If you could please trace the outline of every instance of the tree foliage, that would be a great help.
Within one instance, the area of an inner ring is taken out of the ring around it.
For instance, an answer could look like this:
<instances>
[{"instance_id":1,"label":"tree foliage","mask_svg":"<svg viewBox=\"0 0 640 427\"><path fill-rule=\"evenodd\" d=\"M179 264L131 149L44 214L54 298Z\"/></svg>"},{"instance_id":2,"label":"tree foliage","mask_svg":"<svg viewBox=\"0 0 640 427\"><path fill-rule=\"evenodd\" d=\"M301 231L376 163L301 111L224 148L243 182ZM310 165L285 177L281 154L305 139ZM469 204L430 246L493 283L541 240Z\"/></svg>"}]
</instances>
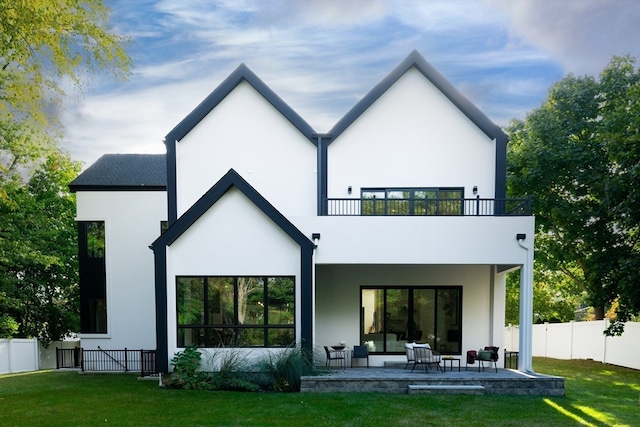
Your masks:
<instances>
[{"instance_id":1,"label":"tree foliage","mask_svg":"<svg viewBox=\"0 0 640 427\"><path fill-rule=\"evenodd\" d=\"M80 91L92 73L107 70L118 80L128 76L131 64L124 48L125 39L108 29L109 9L99 0L0 0L0 337L39 337L45 344L78 329L77 248L74 218L75 204L67 186L81 168L57 147L59 135L55 112L67 95L65 88L71 88Z\"/></svg>"},{"instance_id":2,"label":"tree foliage","mask_svg":"<svg viewBox=\"0 0 640 427\"><path fill-rule=\"evenodd\" d=\"M104 6L102 0L0 0L0 114L12 116L20 115L19 120L28 117L45 124L49 121L47 115L52 103L58 103L65 94L63 86L68 83L80 89L88 74L100 70L110 70L117 79L126 77L130 68L130 60L123 49L125 38L109 31L108 26L109 9Z\"/></svg>"},{"instance_id":3,"label":"tree foliage","mask_svg":"<svg viewBox=\"0 0 640 427\"><path fill-rule=\"evenodd\" d=\"M512 123L509 130L511 141L509 149L508 184L511 196L533 195L533 210L536 217L536 261L542 269L561 273L587 294L587 302L594 307L597 318L602 318L607 308L617 301L616 317L606 333L620 334L625 323L640 312L640 100L640 72L635 67L634 57L614 57L598 78L569 75L551 88L545 103L528 115L525 121Z\"/></svg>"},{"instance_id":4,"label":"tree foliage","mask_svg":"<svg viewBox=\"0 0 640 427\"><path fill-rule=\"evenodd\" d=\"M75 199L66 186L80 171L79 163L73 161L64 153L54 151L36 171L26 185L7 186L7 196L11 202L2 207L2 222L0 229L0 310L5 316L4 322L0 319L0 332L5 336L37 337L46 344L78 329L79 323L78 311L77 244L77 233L74 219Z\"/></svg>"}]
</instances>

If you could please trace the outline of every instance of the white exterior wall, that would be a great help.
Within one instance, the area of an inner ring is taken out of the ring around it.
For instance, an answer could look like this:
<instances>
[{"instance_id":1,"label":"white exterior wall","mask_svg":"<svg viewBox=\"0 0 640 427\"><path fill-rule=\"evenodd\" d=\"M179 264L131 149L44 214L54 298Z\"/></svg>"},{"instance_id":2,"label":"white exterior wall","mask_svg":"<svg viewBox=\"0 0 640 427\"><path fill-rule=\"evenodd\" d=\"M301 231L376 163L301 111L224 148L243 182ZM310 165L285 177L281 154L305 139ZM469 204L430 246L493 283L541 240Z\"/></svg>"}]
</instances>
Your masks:
<instances>
[{"instance_id":1,"label":"white exterior wall","mask_svg":"<svg viewBox=\"0 0 640 427\"><path fill-rule=\"evenodd\" d=\"M464 187L466 198L473 197L472 188L477 185L481 198L493 198L495 187L495 142L488 137L418 71L413 67L387 91L328 147L328 198L359 198L361 187ZM350 185L354 190L350 196L347 190Z\"/></svg>"},{"instance_id":2,"label":"white exterior wall","mask_svg":"<svg viewBox=\"0 0 640 427\"><path fill-rule=\"evenodd\" d=\"M86 349L95 349L99 346L104 349L156 349L154 269L153 253L148 247L160 234L161 221L166 220L167 204L165 192L161 191L77 191L77 221L105 221L105 248L107 303L107 334L81 334L82 347Z\"/></svg>"},{"instance_id":3,"label":"white exterior wall","mask_svg":"<svg viewBox=\"0 0 640 427\"><path fill-rule=\"evenodd\" d=\"M316 214L317 174L316 147L277 110L250 85L244 81L201 121L195 128L176 144L177 174L177 208L179 217L189 208L232 167L284 215L312 215Z\"/></svg>"},{"instance_id":4,"label":"white exterior wall","mask_svg":"<svg viewBox=\"0 0 640 427\"><path fill-rule=\"evenodd\" d=\"M505 285L504 276L494 281L493 302L491 298L491 266L483 265L468 265L460 266L438 265L318 265L316 269L316 346L334 345L344 340L350 347L359 343L360 307L360 290L362 286L461 286L463 299L462 326L462 354L467 350L493 345L503 348L504 308L504 299ZM371 366L381 366L386 361L406 361L406 355L372 355L370 359ZM497 309L492 318L490 310L492 303Z\"/></svg>"},{"instance_id":5,"label":"white exterior wall","mask_svg":"<svg viewBox=\"0 0 640 427\"><path fill-rule=\"evenodd\" d=\"M483 217L467 216L461 217L429 216L397 217L391 216L295 218L293 223L309 237L313 232L322 234L315 255L315 263L320 264L470 264L522 265L526 263L526 251L518 245L516 234L525 233L529 242L533 240L534 228L534 217Z\"/></svg>"},{"instance_id":6,"label":"white exterior wall","mask_svg":"<svg viewBox=\"0 0 640 427\"><path fill-rule=\"evenodd\" d=\"M295 276L297 302L296 309L296 341L300 340L300 247L260 210L238 190L234 188L210 208L198 221L167 249L168 346L169 358L176 352L182 350L177 347L176 290L176 277L185 275L212 276ZM256 355L261 354L262 350L251 350ZM214 348L207 351L214 352Z\"/></svg>"}]
</instances>

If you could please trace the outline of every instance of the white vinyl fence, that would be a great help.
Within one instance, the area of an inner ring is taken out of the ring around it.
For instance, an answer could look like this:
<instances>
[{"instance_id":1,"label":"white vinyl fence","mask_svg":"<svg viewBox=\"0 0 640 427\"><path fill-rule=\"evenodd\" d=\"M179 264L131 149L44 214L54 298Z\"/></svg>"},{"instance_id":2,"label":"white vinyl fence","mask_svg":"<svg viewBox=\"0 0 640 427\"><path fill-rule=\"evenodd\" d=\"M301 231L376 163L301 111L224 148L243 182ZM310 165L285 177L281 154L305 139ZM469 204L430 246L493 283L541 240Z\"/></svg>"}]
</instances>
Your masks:
<instances>
[{"instance_id":1,"label":"white vinyl fence","mask_svg":"<svg viewBox=\"0 0 640 427\"><path fill-rule=\"evenodd\" d=\"M545 357L561 359L591 359L605 363L636 369L640 369L640 323L634 322L626 322L624 333L618 337L607 337L602 333L608 326L608 320L561 323L549 323L533 325L533 341L532 351L534 357ZM505 330L504 343L507 351L519 351L519 326L507 326Z\"/></svg>"},{"instance_id":2,"label":"white vinyl fence","mask_svg":"<svg viewBox=\"0 0 640 427\"><path fill-rule=\"evenodd\" d=\"M70 340L59 342L52 342L48 348L41 346L37 339L25 339L16 338L12 339L0 339L0 374L24 372L33 371L41 369L54 369L56 366L56 347L65 348L71 348L79 345L79 340Z\"/></svg>"}]
</instances>

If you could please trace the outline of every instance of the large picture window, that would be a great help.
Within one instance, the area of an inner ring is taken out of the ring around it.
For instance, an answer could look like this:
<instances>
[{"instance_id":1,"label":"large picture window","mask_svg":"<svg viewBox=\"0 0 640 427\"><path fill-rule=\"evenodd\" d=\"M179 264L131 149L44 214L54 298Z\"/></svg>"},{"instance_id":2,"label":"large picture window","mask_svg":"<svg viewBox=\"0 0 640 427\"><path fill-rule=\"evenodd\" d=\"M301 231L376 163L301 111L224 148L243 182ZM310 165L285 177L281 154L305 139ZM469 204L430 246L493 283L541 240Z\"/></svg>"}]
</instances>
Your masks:
<instances>
[{"instance_id":1,"label":"large picture window","mask_svg":"<svg viewBox=\"0 0 640 427\"><path fill-rule=\"evenodd\" d=\"M443 354L461 354L461 339L462 287L411 287L407 288L393 287L362 287L361 292L361 342L367 342L372 353L401 353L405 351L404 343L412 342L429 343L432 348Z\"/></svg>"},{"instance_id":2,"label":"large picture window","mask_svg":"<svg viewBox=\"0 0 640 427\"><path fill-rule=\"evenodd\" d=\"M384 188L382 189L361 189L362 207L362 215L404 215L408 216L431 215L463 215L463 200L464 192L463 188Z\"/></svg>"},{"instance_id":3,"label":"large picture window","mask_svg":"<svg viewBox=\"0 0 640 427\"><path fill-rule=\"evenodd\" d=\"M277 347L288 346L295 342L295 281L293 277L184 277L177 277L178 347L193 345L204 347Z\"/></svg>"},{"instance_id":4,"label":"large picture window","mask_svg":"<svg viewBox=\"0 0 640 427\"><path fill-rule=\"evenodd\" d=\"M105 223L101 221L83 221L78 223L79 267L81 323L81 333L107 333L107 311L106 288L105 247Z\"/></svg>"}]
</instances>

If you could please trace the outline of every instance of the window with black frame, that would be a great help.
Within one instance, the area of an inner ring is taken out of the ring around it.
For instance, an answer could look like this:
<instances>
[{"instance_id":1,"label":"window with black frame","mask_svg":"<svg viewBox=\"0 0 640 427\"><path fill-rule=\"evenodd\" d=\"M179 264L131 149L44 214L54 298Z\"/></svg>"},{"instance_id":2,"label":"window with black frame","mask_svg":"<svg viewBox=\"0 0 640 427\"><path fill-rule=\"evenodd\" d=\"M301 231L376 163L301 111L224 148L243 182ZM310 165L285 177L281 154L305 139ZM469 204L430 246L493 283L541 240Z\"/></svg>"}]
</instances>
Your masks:
<instances>
[{"instance_id":1,"label":"window with black frame","mask_svg":"<svg viewBox=\"0 0 640 427\"><path fill-rule=\"evenodd\" d=\"M376 189L364 187L361 191L361 215L411 216L434 215L463 215L464 188L380 188Z\"/></svg>"},{"instance_id":2,"label":"window with black frame","mask_svg":"<svg viewBox=\"0 0 640 427\"><path fill-rule=\"evenodd\" d=\"M80 332L85 333L107 333L107 310L106 287L105 240L105 221L78 221L78 225L79 269L80 306Z\"/></svg>"},{"instance_id":3,"label":"window with black frame","mask_svg":"<svg viewBox=\"0 0 640 427\"><path fill-rule=\"evenodd\" d=\"M183 276L177 278L178 346L183 347L194 345L202 347L279 347L288 346L295 342L295 279L291 277L253 277Z\"/></svg>"},{"instance_id":4,"label":"window with black frame","mask_svg":"<svg viewBox=\"0 0 640 427\"><path fill-rule=\"evenodd\" d=\"M462 287L362 287L361 292L361 342L365 343L373 353L401 353L405 351L404 344L414 342L429 343L432 348L443 354L461 354L462 329L461 324L462 302Z\"/></svg>"}]
</instances>

